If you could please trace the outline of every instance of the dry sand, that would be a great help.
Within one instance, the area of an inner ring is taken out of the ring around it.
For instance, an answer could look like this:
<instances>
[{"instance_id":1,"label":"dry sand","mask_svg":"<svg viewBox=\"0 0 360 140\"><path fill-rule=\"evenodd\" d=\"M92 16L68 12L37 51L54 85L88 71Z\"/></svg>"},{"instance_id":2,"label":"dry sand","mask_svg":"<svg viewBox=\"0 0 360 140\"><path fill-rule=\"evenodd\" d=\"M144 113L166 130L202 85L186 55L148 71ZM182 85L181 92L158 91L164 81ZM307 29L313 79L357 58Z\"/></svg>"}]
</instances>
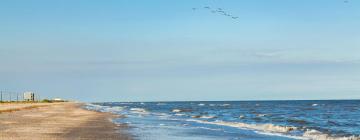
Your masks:
<instances>
[{"instance_id":1,"label":"dry sand","mask_svg":"<svg viewBox=\"0 0 360 140\"><path fill-rule=\"evenodd\" d=\"M59 104L57 103L0 103L0 113L9 112L18 111L26 109L30 109L34 108L47 106L50 105Z\"/></svg>"},{"instance_id":2,"label":"dry sand","mask_svg":"<svg viewBox=\"0 0 360 140\"><path fill-rule=\"evenodd\" d=\"M110 121L111 118L116 116L109 114L85 110L81 108L81 104L75 103L57 103L53 104L23 105L17 105L16 110L8 105L0 105L3 111L0 115L0 140L75 140L79 139L84 140L96 140L100 139L111 140L129 140L132 138L123 131L127 128L124 126L117 126ZM12 110L12 112L4 111L6 106L7 110Z\"/></svg>"}]
</instances>

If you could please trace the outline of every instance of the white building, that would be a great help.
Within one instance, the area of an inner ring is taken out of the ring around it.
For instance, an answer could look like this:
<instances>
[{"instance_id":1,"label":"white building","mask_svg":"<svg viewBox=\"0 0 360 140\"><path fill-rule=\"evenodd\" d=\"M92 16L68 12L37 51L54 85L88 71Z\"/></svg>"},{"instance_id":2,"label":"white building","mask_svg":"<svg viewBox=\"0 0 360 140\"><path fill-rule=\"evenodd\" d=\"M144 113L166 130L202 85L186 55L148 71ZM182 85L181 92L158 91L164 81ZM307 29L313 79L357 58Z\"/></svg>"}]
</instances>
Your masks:
<instances>
[{"instance_id":1,"label":"white building","mask_svg":"<svg viewBox=\"0 0 360 140\"><path fill-rule=\"evenodd\" d=\"M57 102L62 102L66 101L60 98L55 98L53 99L52 100L52 101Z\"/></svg>"},{"instance_id":2,"label":"white building","mask_svg":"<svg viewBox=\"0 0 360 140\"><path fill-rule=\"evenodd\" d=\"M24 101L35 101L35 93L33 92L24 92L23 96L24 94Z\"/></svg>"}]
</instances>

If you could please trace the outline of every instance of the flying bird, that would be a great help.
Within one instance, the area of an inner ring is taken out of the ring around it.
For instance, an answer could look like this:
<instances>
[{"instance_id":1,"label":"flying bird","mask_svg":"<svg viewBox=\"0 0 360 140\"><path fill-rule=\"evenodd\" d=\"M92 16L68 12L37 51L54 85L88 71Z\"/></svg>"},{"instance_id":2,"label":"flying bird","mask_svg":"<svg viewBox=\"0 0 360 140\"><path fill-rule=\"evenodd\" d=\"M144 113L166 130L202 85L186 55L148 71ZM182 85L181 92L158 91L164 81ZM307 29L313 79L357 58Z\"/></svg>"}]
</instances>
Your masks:
<instances>
[{"instance_id":1,"label":"flying bird","mask_svg":"<svg viewBox=\"0 0 360 140\"><path fill-rule=\"evenodd\" d=\"M209 10L209 12L213 13L213 14L217 13L224 16L234 19L238 19L238 17L230 14L226 12L226 10L221 9L223 8L217 8L213 9L209 6L205 6L202 8ZM198 8L192 8L193 11L198 10ZM346 1L348 0L344 0Z\"/></svg>"}]
</instances>

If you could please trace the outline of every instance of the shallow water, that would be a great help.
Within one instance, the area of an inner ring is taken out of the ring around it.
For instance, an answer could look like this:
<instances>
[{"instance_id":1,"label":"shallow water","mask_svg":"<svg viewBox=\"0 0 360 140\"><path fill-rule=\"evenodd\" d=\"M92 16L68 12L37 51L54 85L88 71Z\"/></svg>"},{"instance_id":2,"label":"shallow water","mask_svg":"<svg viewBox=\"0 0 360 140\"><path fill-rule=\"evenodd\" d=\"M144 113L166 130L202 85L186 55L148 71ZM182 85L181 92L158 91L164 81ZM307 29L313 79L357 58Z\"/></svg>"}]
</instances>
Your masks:
<instances>
[{"instance_id":1,"label":"shallow water","mask_svg":"<svg viewBox=\"0 0 360 140\"><path fill-rule=\"evenodd\" d=\"M235 140L238 139L305 139L359 139L360 131L360 100L349 100L317 101L231 101L177 102L123 102L95 103L86 105L88 109L125 115L126 118L115 119L114 123L125 123L133 127L129 131L139 139L163 140L172 139L190 140L213 139Z\"/></svg>"}]
</instances>

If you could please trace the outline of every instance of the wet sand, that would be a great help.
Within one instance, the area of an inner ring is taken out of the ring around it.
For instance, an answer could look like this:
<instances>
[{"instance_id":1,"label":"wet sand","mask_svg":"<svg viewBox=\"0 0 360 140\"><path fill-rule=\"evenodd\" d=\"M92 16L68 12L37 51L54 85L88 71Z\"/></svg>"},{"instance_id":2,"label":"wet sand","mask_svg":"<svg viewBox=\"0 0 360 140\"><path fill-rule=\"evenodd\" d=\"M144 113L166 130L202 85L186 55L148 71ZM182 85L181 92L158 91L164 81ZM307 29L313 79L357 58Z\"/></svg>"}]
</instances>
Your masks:
<instances>
[{"instance_id":1,"label":"wet sand","mask_svg":"<svg viewBox=\"0 0 360 140\"><path fill-rule=\"evenodd\" d=\"M19 107L11 112L7 111L0 112L0 140L26 140L30 139L35 140L74 140L72 139L91 140L103 139L110 140L129 140L132 138L124 132L126 128L125 126L118 126L109 121L112 118L116 116L107 113L103 113L85 110L81 108L81 104L75 103L56 103L54 104L41 104L41 106L29 107L29 105L22 105L23 107ZM0 105L0 108L4 109L6 105Z\"/></svg>"}]
</instances>

